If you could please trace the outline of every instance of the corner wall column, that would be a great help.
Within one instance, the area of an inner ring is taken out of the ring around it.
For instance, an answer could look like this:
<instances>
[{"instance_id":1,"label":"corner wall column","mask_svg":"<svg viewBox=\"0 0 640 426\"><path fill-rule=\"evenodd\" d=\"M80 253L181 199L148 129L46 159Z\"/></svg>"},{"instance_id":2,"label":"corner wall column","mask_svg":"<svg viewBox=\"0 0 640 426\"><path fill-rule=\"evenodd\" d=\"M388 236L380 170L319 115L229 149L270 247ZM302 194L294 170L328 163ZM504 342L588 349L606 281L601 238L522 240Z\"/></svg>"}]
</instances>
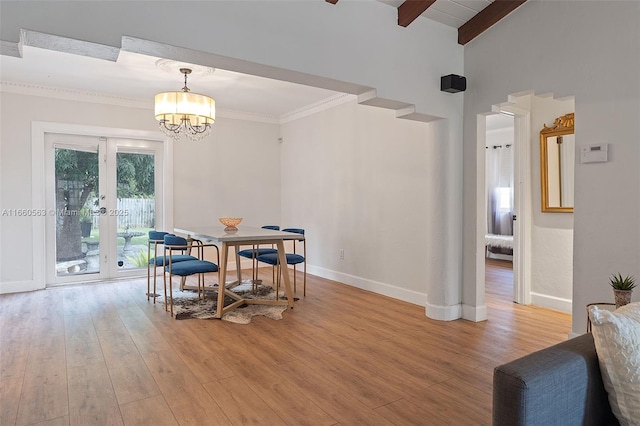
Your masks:
<instances>
[{"instance_id":1,"label":"corner wall column","mask_svg":"<svg viewBox=\"0 0 640 426\"><path fill-rule=\"evenodd\" d=\"M461 292L462 244L462 139L461 131L451 125L456 120L440 120L430 123L432 133L429 139L434 141L433 154L427 163L432 172L433 177L428 192L429 201L427 254L427 298L425 312L428 318L447 321L458 319L462 317Z\"/></svg>"}]
</instances>

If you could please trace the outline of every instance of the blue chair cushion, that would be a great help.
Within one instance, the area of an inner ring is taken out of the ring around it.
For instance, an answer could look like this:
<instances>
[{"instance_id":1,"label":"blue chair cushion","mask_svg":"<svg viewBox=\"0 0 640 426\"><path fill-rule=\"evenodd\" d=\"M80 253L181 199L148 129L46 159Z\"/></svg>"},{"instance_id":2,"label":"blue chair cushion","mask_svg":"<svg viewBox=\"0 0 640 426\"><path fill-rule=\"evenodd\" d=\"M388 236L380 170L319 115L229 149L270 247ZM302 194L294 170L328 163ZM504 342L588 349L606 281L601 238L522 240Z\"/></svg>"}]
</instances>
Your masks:
<instances>
[{"instance_id":1,"label":"blue chair cushion","mask_svg":"<svg viewBox=\"0 0 640 426\"><path fill-rule=\"evenodd\" d=\"M273 265L278 265L278 257L277 253L270 253L272 254L267 254L256 257L258 261L261 262ZM287 253L286 258L287 264L292 265L302 263L306 260L304 257L300 255L291 253Z\"/></svg>"},{"instance_id":2,"label":"blue chair cushion","mask_svg":"<svg viewBox=\"0 0 640 426\"><path fill-rule=\"evenodd\" d=\"M277 249L271 248L258 248L254 250L252 249L247 249L239 251L238 254L239 256L247 258L253 258L254 256L253 254L255 250L255 256L265 255L268 254L277 253Z\"/></svg>"},{"instance_id":3,"label":"blue chair cushion","mask_svg":"<svg viewBox=\"0 0 640 426\"><path fill-rule=\"evenodd\" d=\"M152 241L162 241L164 240L164 236L169 234L168 232L156 231L149 231L148 235L148 239Z\"/></svg>"},{"instance_id":4,"label":"blue chair cushion","mask_svg":"<svg viewBox=\"0 0 640 426\"><path fill-rule=\"evenodd\" d=\"M300 228L285 228L281 231L296 233L304 235L305 233L304 229Z\"/></svg>"},{"instance_id":5,"label":"blue chair cushion","mask_svg":"<svg viewBox=\"0 0 640 426\"><path fill-rule=\"evenodd\" d=\"M305 230L301 228L285 228L281 230L287 232L295 233L303 235L305 234ZM301 239L297 241L304 241Z\"/></svg>"},{"instance_id":6,"label":"blue chair cushion","mask_svg":"<svg viewBox=\"0 0 640 426\"><path fill-rule=\"evenodd\" d=\"M200 273L217 272L218 270L218 266L212 262L201 260L188 260L171 265L171 272L173 275L186 276ZM165 266L165 271L169 272L169 265Z\"/></svg>"},{"instance_id":7,"label":"blue chair cushion","mask_svg":"<svg viewBox=\"0 0 640 426\"><path fill-rule=\"evenodd\" d=\"M164 236L164 244L167 246L187 246L187 241L185 238L170 234L168 234Z\"/></svg>"},{"instance_id":8,"label":"blue chair cushion","mask_svg":"<svg viewBox=\"0 0 640 426\"><path fill-rule=\"evenodd\" d=\"M187 261L194 260L199 260L195 257L190 255L173 255L170 260L174 263ZM159 256L154 258L149 259L149 265L164 266L165 262L165 256ZM167 263L169 259L169 256L167 256Z\"/></svg>"}]
</instances>

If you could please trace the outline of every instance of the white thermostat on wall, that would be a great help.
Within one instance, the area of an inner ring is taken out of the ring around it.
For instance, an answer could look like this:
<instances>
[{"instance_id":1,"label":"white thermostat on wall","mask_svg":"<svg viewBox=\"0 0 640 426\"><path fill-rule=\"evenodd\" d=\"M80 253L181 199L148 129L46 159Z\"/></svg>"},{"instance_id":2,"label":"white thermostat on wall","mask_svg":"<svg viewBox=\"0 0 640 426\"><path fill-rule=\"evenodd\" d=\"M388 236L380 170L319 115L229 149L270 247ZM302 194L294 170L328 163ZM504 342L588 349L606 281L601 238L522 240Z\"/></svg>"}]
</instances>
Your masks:
<instances>
[{"instance_id":1,"label":"white thermostat on wall","mask_svg":"<svg viewBox=\"0 0 640 426\"><path fill-rule=\"evenodd\" d=\"M586 163L607 162L608 158L608 144L599 144L597 145L587 145L581 147L580 157L581 163Z\"/></svg>"}]
</instances>

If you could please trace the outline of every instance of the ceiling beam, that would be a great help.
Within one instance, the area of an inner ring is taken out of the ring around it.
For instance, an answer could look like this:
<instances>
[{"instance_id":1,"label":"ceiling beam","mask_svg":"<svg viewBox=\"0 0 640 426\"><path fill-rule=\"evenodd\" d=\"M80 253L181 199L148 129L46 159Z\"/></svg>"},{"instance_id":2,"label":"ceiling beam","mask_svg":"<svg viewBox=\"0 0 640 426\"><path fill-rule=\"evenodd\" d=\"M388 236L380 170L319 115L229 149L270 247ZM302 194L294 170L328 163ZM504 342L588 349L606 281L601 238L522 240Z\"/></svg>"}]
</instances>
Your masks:
<instances>
[{"instance_id":1,"label":"ceiling beam","mask_svg":"<svg viewBox=\"0 0 640 426\"><path fill-rule=\"evenodd\" d=\"M496 0L485 8L464 24L458 30L458 43L464 45L468 43L500 20L525 2L527 0Z\"/></svg>"},{"instance_id":2,"label":"ceiling beam","mask_svg":"<svg viewBox=\"0 0 640 426\"><path fill-rule=\"evenodd\" d=\"M326 0L326 2L330 3L335 5L338 1L339 0Z\"/></svg>"},{"instance_id":3,"label":"ceiling beam","mask_svg":"<svg viewBox=\"0 0 640 426\"><path fill-rule=\"evenodd\" d=\"M410 24L433 4L436 0L406 0L397 8L398 12L398 25L406 27Z\"/></svg>"}]
</instances>

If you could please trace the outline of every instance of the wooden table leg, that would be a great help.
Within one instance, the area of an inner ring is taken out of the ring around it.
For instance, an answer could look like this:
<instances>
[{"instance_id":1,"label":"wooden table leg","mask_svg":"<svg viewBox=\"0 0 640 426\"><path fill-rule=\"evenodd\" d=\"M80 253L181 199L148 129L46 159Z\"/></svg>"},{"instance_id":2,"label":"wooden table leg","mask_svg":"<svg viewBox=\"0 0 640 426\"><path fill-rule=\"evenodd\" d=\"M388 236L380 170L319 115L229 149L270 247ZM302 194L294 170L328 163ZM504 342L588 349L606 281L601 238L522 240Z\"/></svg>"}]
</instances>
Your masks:
<instances>
[{"instance_id":1,"label":"wooden table leg","mask_svg":"<svg viewBox=\"0 0 640 426\"><path fill-rule=\"evenodd\" d=\"M240 257L238 254L239 250L239 246L238 245L234 245L235 250L236 266L238 284L242 284L241 265L240 261Z\"/></svg>"},{"instance_id":2,"label":"wooden table leg","mask_svg":"<svg viewBox=\"0 0 640 426\"><path fill-rule=\"evenodd\" d=\"M280 269L285 286L285 291L287 298L289 307L293 308L294 302L293 291L292 293L291 284L288 272L288 266L286 261L286 257L284 244L284 240L278 240L276 243L278 254L278 260L281 267ZM278 297L278 295L275 296Z\"/></svg>"},{"instance_id":3,"label":"wooden table leg","mask_svg":"<svg viewBox=\"0 0 640 426\"><path fill-rule=\"evenodd\" d=\"M228 246L226 242L222 242L221 257L219 268L220 268L220 281L218 285L218 293L217 310L214 318L222 318L223 313L224 303L226 284L227 262L228 258Z\"/></svg>"}]
</instances>

